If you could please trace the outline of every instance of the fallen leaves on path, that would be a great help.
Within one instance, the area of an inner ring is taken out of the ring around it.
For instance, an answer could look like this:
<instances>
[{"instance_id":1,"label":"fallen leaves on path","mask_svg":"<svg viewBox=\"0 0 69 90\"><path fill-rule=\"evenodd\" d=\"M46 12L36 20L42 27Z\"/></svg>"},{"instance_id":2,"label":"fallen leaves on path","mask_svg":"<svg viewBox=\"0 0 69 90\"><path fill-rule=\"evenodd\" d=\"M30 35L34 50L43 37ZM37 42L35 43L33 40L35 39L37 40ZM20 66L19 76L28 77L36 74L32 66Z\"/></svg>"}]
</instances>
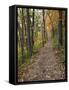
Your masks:
<instances>
[{"instance_id":1,"label":"fallen leaves on path","mask_svg":"<svg viewBox=\"0 0 69 90\"><path fill-rule=\"evenodd\" d=\"M24 81L30 81L45 80L56 80L65 79L65 66L62 62L61 64L60 56L59 58L56 54L59 52L55 50L53 50L51 43L52 42L47 42L44 47L41 48L33 59L34 59L35 62L34 62L26 67L24 71L21 73L19 73L19 77L18 80L19 82Z\"/></svg>"}]
</instances>

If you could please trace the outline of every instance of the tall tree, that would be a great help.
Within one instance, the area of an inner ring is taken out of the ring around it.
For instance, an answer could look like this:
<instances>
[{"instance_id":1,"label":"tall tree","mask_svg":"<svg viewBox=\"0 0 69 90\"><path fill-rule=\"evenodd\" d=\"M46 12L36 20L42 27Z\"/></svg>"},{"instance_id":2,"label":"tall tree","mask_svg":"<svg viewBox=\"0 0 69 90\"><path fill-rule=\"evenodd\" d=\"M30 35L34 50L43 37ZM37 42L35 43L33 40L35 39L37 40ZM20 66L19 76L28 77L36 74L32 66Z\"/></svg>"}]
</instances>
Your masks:
<instances>
[{"instance_id":1,"label":"tall tree","mask_svg":"<svg viewBox=\"0 0 69 90\"><path fill-rule=\"evenodd\" d=\"M46 15L47 11L45 11L45 44L48 39L47 28L47 23L46 25L47 17L47 13Z\"/></svg>"},{"instance_id":2,"label":"tall tree","mask_svg":"<svg viewBox=\"0 0 69 90\"><path fill-rule=\"evenodd\" d=\"M62 37L62 11L59 10L59 17L58 26L59 38L59 44L62 45L63 44L62 40L63 42Z\"/></svg>"},{"instance_id":3,"label":"tall tree","mask_svg":"<svg viewBox=\"0 0 69 90\"><path fill-rule=\"evenodd\" d=\"M23 10L22 8L22 28L21 32L22 30L21 35L21 45L22 57L22 65L24 62L24 20L23 15L24 17L23 13L24 15Z\"/></svg>"},{"instance_id":4,"label":"tall tree","mask_svg":"<svg viewBox=\"0 0 69 90\"><path fill-rule=\"evenodd\" d=\"M43 8L43 31L44 35L43 33L44 37L44 45L46 41L46 37L45 26L45 12Z\"/></svg>"},{"instance_id":5,"label":"tall tree","mask_svg":"<svg viewBox=\"0 0 69 90\"><path fill-rule=\"evenodd\" d=\"M27 9L27 36L28 48L28 54L30 58L32 54L31 42L31 38L30 31L31 33L30 28L30 18L29 9Z\"/></svg>"},{"instance_id":6,"label":"tall tree","mask_svg":"<svg viewBox=\"0 0 69 90\"><path fill-rule=\"evenodd\" d=\"M24 24L23 26L24 22L23 18L24 20L23 16L24 12L23 14L23 9L19 9L20 13L19 17L18 26L19 36L21 49L21 61L23 65L24 61ZM21 27L20 25L21 22Z\"/></svg>"},{"instance_id":7,"label":"tall tree","mask_svg":"<svg viewBox=\"0 0 69 90\"><path fill-rule=\"evenodd\" d=\"M33 52L34 40L34 21L35 13L35 9L33 9L32 14L32 38L31 36L32 40L32 52Z\"/></svg>"}]
</instances>

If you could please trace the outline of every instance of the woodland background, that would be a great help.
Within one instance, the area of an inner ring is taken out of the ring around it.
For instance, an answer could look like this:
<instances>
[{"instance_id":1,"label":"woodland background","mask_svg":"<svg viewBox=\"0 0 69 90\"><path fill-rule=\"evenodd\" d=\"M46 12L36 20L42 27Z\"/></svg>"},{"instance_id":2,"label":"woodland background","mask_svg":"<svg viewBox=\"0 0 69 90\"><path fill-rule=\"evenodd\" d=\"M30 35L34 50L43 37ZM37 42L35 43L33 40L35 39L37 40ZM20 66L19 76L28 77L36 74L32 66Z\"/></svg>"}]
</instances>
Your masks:
<instances>
[{"instance_id":1,"label":"woodland background","mask_svg":"<svg viewBox=\"0 0 69 90\"><path fill-rule=\"evenodd\" d=\"M21 77L27 81L27 76L29 81L30 79L28 78L31 78L37 80L42 80L42 77L44 81L45 80L49 79L50 80L55 79L53 80L60 79L64 79L65 77L65 32L67 32L66 29L66 12L63 10L56 10L40 9L33 9L19 8L17 9L18 15L17 19L18 23L18 29L17 27L18 36L18 78L22 79L21 78ZM29 75L28 75L30 72L32 73ZM39 74L36 73L39 72ZM49 73L48 75L46 74ZM31 63L32 61L32 65ZM42 48L43 47L45 48ZM36 63L38 64L35 64ZM40 64L41 63L43 64ZM45 77L47 78L44 78Z\"/></svg>"}]
</instances>

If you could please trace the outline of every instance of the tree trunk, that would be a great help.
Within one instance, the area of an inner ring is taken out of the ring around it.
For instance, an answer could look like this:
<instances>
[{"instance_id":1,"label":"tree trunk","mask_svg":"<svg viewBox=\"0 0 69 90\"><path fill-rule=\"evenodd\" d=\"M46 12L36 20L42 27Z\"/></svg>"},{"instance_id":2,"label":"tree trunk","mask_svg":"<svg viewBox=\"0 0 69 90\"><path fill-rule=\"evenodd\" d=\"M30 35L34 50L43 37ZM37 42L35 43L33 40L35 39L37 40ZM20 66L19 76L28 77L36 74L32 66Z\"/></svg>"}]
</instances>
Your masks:
<instances>
[{"instance_id":1,"label":"tree trunk","mask_svg":"<svg viewBox=\"0 0 69 90\"><path fill-rule=\"evenodd\" d=\"M32 54L31 43L30 30L30 20L29 9L27 9L27 36L28 48L28 54L30 58Z\"/></svg>"},{"instance_id":2,"label":"tree trunk","mask_svg":"<svg viewBox=\"0 0 69 90\"><path fill-rule=\"evenodd\" d=\"M24 38L23 25L23 9L21 14L22 16L22 21L21 19L22 24L22 28L20 27L20 23L18 21L18 27L20 39L21 53L21 58L22 56L21 61L23 65L24 61Z\"/></svg>"},{"instance_id":3,"label":"tree trunk","mask_svg":"<svg viewBox=\"0 0 69 90\"><path fill-rule=\"evenodd\" d=\"M23 14L23 8L22 10L22 28L21 32L22 30L21 37L21 45L22 57L22 65L24 62L24 22L23 18L24 20L23 16L24 12Z\"/></svg>"},{"instance_id":4,"label":"tree trunk","mask_svg":"<svg viewBox=\"0 0 69 90\"><path fill-rule=\"evenodd\" d=\"M45 29L45 11L43 9L43 27L44 39L44 45L46 42L46 35L45 32L46 34Z\"/></svg>"},{"instance_id":5,"label":"tree trunk","mask_svg":"<svg viewBox=\"0 0 69 90\"><path fill-rule=\"evenodd\" d=\"M32 38L31 36L32 42L32 52L33 52L34 40L34 20L35 10L33 8L32 20L33 20L32 23Z\"/></svg>"},{"instance_id":6,"label":"tree trunk","mask_svg":"<svg viewBox=\"0 0 69 90\"><path fill-rule=\"evenodd\" d=\"M59 44L62 45L63 44L62 40L63 42L62 37L62 11L59 10L59 19L58 26L59 38Z\"/></svg>"}]
</instances>

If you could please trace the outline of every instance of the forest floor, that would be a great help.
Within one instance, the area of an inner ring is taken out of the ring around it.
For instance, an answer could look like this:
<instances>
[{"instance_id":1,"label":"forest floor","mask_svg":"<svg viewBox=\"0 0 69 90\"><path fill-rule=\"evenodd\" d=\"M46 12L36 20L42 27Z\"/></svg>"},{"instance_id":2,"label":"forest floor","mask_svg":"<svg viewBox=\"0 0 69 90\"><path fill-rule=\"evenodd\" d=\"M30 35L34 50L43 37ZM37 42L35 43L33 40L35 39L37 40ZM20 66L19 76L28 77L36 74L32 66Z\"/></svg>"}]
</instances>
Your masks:
<instances>
[{"instance_id":1,"label":"forest floor","mask_svg":"<svg viewBox=\"0 0 69 90\"><path fill-rule=\"evenodd\" d=\"M45 46L40 49L39 50L38 52L33 59L34 61L34 62L26 67L23 71L23 73L22 71L19 75L19 77L18 81L30 81L45 80L54 80L65 79L65 67L64 63L60 62L62 61L60 57L57 55L59 55L59 51L57 49L57 51L54 49L53 49L51 41L49 41L44 45Z\"/></svg>"}]
</instances>

